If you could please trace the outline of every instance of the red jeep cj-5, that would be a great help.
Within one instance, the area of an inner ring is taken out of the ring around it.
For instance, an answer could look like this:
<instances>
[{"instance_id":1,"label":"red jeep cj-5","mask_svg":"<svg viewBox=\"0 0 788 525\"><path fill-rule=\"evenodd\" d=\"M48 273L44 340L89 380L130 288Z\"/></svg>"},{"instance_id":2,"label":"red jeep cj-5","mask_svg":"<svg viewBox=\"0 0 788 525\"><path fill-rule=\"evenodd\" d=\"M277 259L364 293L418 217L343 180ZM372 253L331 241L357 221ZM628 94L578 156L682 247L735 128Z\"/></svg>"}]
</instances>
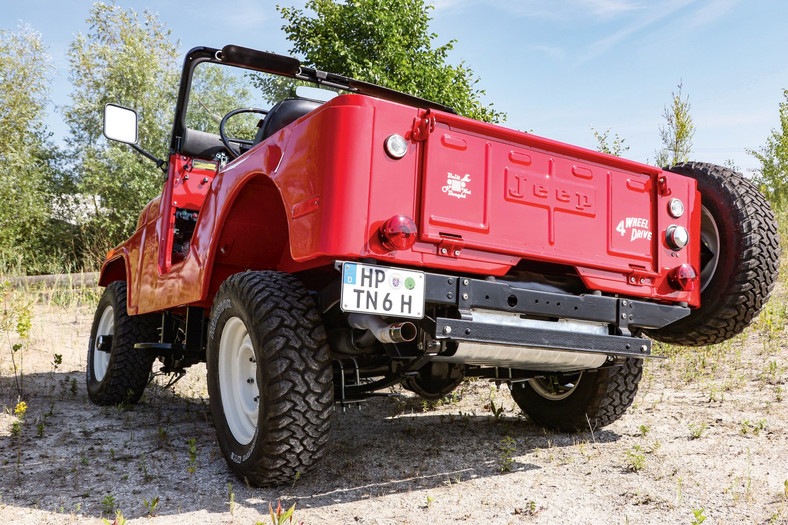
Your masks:
<instances>
[{"instance_id":1,"label":"red jeep cj-5","mask_svg":"<svg viewBox=\"0 0 788 525\"><path fill-rule=\"evenodd\" d=\"M312 467L326 450L334 404L359 402L398 384L428 399L442 398L469 375L509 384L514 400L535 424L561 430L596 429L620 418L633 400L653 339L684 345L716 344L741 332L764 306L778 273L779 240L772 212L761 194L736 171L692 162L664 170L459 116L449 107L364 82L302 66L296 59L228 45L222 49L195 48L186 57L176 108L171 143L163 191L143 209L133 236L107 254L99 282L106 288L95 315L88 351L87 385L91 401L102 405L139 401L157 358L163 372L179 377L189 365L207 361L208 392L219 443L231 470L254 485L289 482ZM137 116L132 110L109 104L105 111L105 136L137 148Z\"/></svg>"}]
</instances>

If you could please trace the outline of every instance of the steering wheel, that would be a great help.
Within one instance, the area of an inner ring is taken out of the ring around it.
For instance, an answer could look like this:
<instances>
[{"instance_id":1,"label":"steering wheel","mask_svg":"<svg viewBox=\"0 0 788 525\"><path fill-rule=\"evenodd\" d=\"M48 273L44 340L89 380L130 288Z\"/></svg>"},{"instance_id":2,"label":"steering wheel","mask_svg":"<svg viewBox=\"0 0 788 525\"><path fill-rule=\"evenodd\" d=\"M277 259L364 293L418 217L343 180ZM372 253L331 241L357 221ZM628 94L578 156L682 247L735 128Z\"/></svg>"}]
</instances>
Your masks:
<instances>
[{"instance_id":1,"label":"steering wheel","mask_svg":"<svg viewBox=\"0 0 788 525\"><path fill-rule=\"evenodd\" d=\"M227 113L222 119L220 123L219 130L220 137L231 159L235 159L241 154L240 149L236 150L230 143L233 142L237 144L249 146L253 145L253 141L251 140L237 138L228 136L225 131L225 126L228 119L238 114L245 113L256 113L264 115L268 114L268 110L253 108L238 108Z\"/></svg>"}]
</instances>

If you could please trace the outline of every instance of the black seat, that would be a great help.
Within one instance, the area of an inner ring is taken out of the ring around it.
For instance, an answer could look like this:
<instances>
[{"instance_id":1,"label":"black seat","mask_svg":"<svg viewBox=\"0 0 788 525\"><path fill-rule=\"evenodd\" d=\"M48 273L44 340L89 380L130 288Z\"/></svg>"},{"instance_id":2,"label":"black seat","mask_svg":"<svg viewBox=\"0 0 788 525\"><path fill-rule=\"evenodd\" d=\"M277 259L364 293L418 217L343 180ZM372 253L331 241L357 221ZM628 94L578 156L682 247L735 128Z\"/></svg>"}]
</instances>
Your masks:
<instances>
[{"instance_id":1,"label":"black seat","mask_svg":"<svg viewBox=\"0 0 788 525\"><path fill-rule=\"evenodd\" d=\"M322 103L317 101L297 98L289 98L279 102L267 113L260 126L254 140L255 145L261 142L294 121L320 106Z\"/></svg>"}]
</instances>

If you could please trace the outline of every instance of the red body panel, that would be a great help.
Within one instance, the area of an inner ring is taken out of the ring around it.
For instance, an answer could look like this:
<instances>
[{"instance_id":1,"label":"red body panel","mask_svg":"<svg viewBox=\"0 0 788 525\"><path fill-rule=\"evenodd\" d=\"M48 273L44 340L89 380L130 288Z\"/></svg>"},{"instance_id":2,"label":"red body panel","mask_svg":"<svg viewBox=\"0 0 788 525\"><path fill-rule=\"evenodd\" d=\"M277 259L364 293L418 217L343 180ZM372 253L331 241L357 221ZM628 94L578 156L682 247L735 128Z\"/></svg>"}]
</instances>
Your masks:
<instances>
[{"instance_id":1,"label":"red body panel","mask_svg":"<svg viewBox=\"0 0 788 525\"><path fill-rule=\"evenodd\" d=\"M105 269L121 256L125 259L129 289L129 314L142 313L189 305L209 306L218 284L229 274L246 269L276 269L293 272L327 265L337 259L375 258L386 264L431 268L451 273L503 276L523 258L573 266L589 289L672 302L699 303L699 292L675 291L667 281L667 272L685 262L699 268L700 200L693 180L652 167L450 114L433 111L425 116L419 109L359 95L345 95L336 98L267 139L213 176L212 170L186 172L192 159L173 155L163 196L144 210L137 232L109 256ZM378 240L378 229L388 218L402 213L416 220L420 238L410 250L389 252ZM186 258L177 263L171 259L174 208L200 210ZM690 247L675 252L665 244L664 231L672 224L683 226L690 232ZM409 139L408 153L397 161L386 154L383 141L394 132ZM688 210L680 219L671 218L667 211L670 198L680 198ZM433 127L423 140L414 140L413 127L422 119Z\"/></svg>"}]
</instances>

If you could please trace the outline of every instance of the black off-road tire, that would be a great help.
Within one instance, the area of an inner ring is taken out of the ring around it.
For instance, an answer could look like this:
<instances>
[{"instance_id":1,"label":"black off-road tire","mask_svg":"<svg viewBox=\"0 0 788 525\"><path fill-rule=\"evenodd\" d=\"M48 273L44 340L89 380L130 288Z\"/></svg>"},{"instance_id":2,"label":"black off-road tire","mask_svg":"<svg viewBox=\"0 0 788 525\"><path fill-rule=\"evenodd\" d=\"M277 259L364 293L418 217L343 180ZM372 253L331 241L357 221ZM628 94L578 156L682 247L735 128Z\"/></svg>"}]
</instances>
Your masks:
<instances>
[{"instance_id":1,"label":"black off-road tire","mask_svg":"<svg viewBox=\"0 0 788 525\"><path fill-rule=\"evenodd\" d=\"M295 277L280 272L265 271L234 274L222 284L214 300L209 327L207 353L208 388L211 409L220 447L231 470L250 485L261 486L290 483L313 467L323 455L329 436L333 411L333 386L329 350L321 317L312 297ZM256 405L247 405L256 410L245 412L239 408L250 392L257 395ZM238 385L230 381L235 369L240 369ZM245 385L243 379L244 372L255 377Z\"/></svg>"},{"instance_id":2,"label":"black off-road tire","mask_svg":"<svg viewBox=\"0 0 788 525\"><path fill-rule=\"evenodd\" d=\"M526 382L511 384L511 393L514 400L524 413L536 424L546 428L566 432L589 430L594 431L615 421L622 416L634 400L642 374L642 360L628 358L621 365L606 367L584 372L573 378L573 386L555 395L539 393L545 389L534 387L545 384L549 379L536 379ZM533 385L534 380L540 384ZM557 381L566 384L565 380Z\"/></svg>"},{"instance_id":3,"label":"black off-road tire","mask_svg":"<svg viewBox=\"0 0 788 525\"><path fill-rule=\"evenodd\" d=\"M709 246L714 244L715 236L702 234L701 305L687 317L660 329L647 331L648 336L659 341L686 346L698 346L720 343L742 332L759 313L769 298L778 276L780 253L780 240L774 215L767 201L757 188L740 174L730 169L710 164L692 162L673 166L670 171L696 179L701 197L706 232L711 220L719 232L716 267Z\"/></svg>"},{"instance_id":4,"label":"black off-road tire","mask_svg":"<svg viewBox=\"0 0 788 525\"><path fill-rule=\"evenodd\" d=\"M94 318L89 341L86 378L88 397L95 404L104 406L125 403L134 404L139 401L149 380L154 357L134 348L135 343L148 342L155 342L159 340L158 330L161 316L151 314L131 316L127 314L127 286L125 281L115 281L106 288L98 304ZM101 356L97 356L98 348L98 336L112 334L111 350L104 375L97 368L97 361L102 361ZM106 313L108 316L102 324L102 316ZM107 330L107 320L111 326L111 330ZM98 333L101 326L103 333Z\"/></svg>"}]
</instances>

